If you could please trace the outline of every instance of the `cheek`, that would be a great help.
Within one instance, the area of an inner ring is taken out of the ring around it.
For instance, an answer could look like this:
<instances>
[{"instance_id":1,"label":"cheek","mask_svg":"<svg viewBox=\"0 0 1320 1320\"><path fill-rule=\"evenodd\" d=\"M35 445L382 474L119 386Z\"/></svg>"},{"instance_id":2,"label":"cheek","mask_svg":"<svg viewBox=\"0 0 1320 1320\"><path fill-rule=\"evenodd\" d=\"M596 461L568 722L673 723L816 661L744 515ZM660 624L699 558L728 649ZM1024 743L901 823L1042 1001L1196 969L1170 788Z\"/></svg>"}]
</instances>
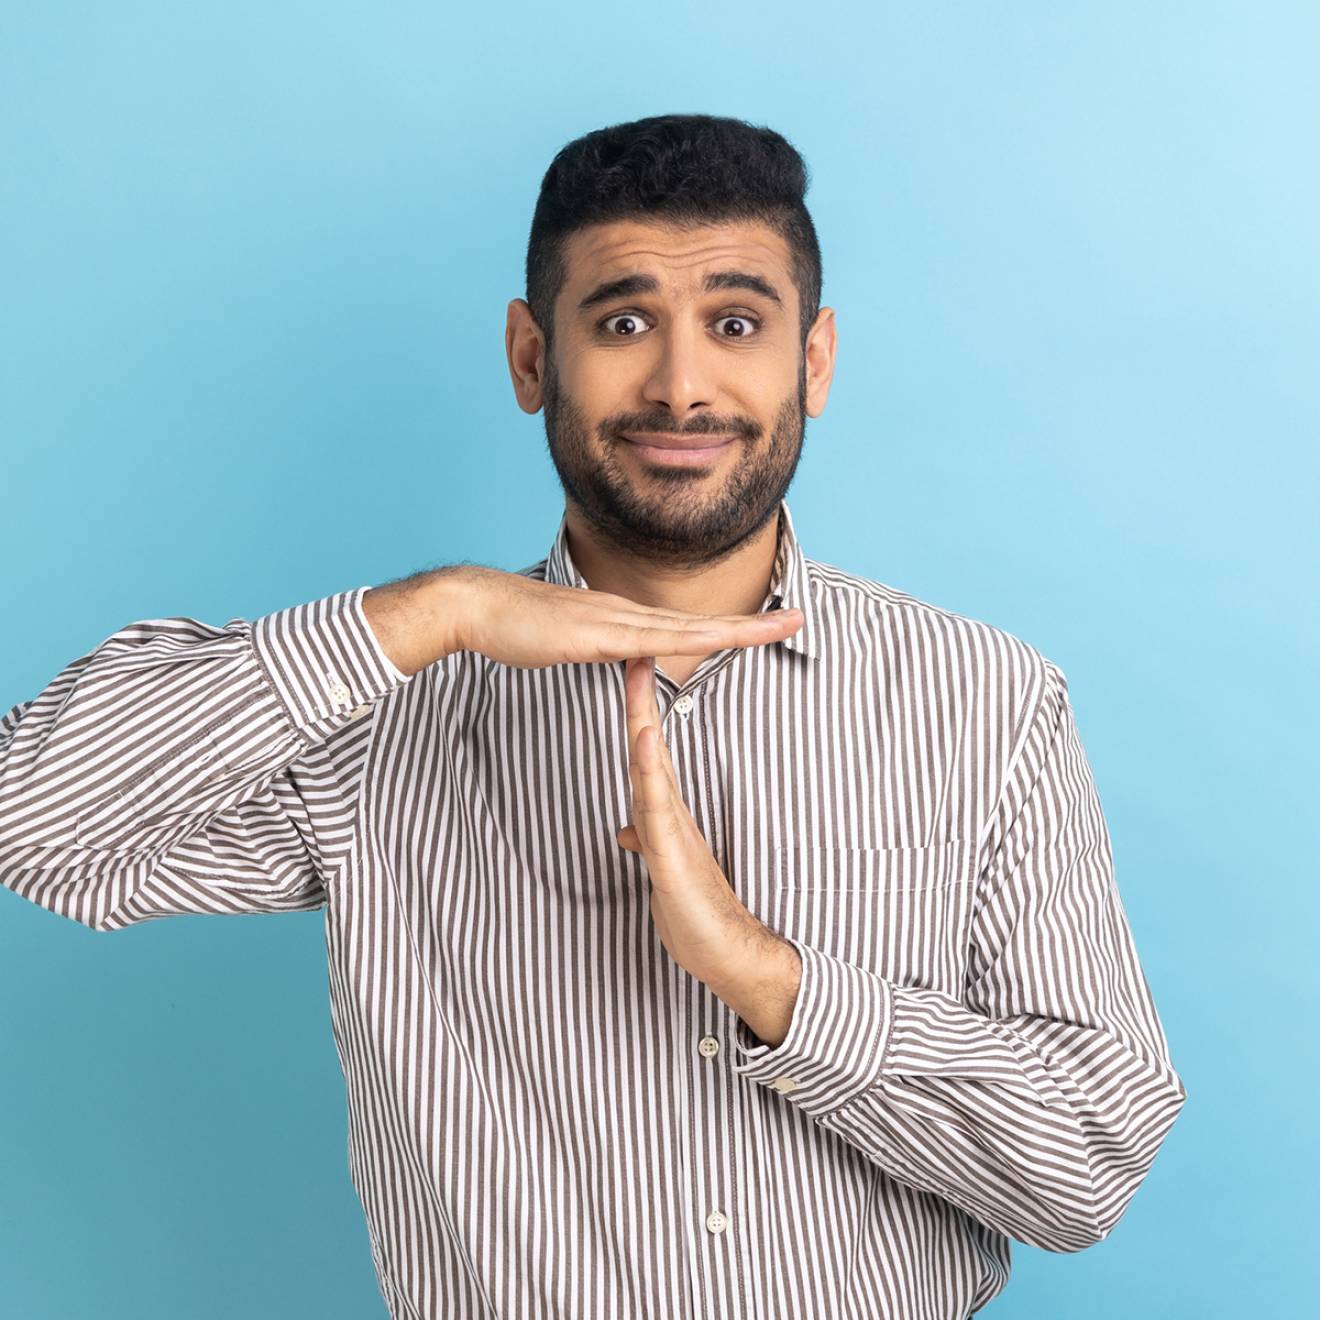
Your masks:
<instances>
[{"instance_id":1,"label":"cheek","mask_svg":"<svg viewBox=\"0 0 1320 1320\"><path fill-rule=\"evenodd\" d=\"M574 401L588 419L593 435L598 421L625 411L636 411L642 403L640 395L647 377L644 366L630 355L627 361L623 355L607 355L584 353L560 366L559 379L561 390Z\"/></svg>"},{"instance_id":2,"label":"cheek","mask_svg":"<svg viewBox=\"0 0 1320 1320\"><path fill-rule=\"evenodd\" d=\"M786 400L796 400L798 392L798 377L792 362L782 359L779 355L761 354L754 355L749 352L738 360L725 375L724 382L728 407L760 421L769 432Z\"/></svg>"}]
</instances>

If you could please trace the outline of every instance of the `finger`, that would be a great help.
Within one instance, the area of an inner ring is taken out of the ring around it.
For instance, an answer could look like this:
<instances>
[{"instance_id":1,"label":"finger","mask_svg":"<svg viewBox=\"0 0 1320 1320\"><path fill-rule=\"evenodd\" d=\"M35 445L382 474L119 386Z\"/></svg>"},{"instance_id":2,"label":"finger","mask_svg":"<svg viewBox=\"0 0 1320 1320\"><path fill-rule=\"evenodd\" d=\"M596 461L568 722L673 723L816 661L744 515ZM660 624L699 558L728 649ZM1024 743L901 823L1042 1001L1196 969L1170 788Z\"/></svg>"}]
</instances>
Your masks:
<instances>
[{"instance_id":1,"label":"finger","mask_svg":"<svg viewBox=\"0 0 1320 1320\"><path fill-rule=\"evenodd\" d=\"M660 759L661 741L658 728L647 724L640 735L637 764L638 787L634 802L634 822L644 846L647 863L653 880L662 881L681 878L684 848L684 836L675 811L675 799Z\"/></svg>"},{"instance_id":2,"label":"finger","mask_svg":"<svg viewBox=\"0 0 1320 1320\"><path fill-rule=\"evenodd\" d=\"M625 690L627 741L630 759L636 759L638 736L646 721L646 708L643 671L648 668L649 660L645 658L629 657L625 662Z\"/></svg>"},{"instance_id":3,"label":"finger","mask_svg":"<svg viewBox=\"0 0 1320 1320\"><path fill-rule=\"evenodd\" d=\"M753 613L717 613L677 610L667 607L647 605L619 595L595 591L566 588L554 588L567 593L565 600L570 609L576 606L592 610L605 616L610 620L626 622L643 626L666 627L679 630L693 626L702 628L792 613L801 614L800 610L763 610Z\"/></svg>"},{"instance_id":4,"label":"finger","mask_svg":"<svg viewBox=\"0 0 1320 1320\"><path fill-rule=\"evenodd\" d=\"M616 832L616 839L622 847L629 851L637 853L642 853L641 843L635 826L629 823Z\"/></svg>"},{"instance_id":5,"label":"finger","mask_svg":"<svg viewBox=\"0 0 1320 1320\"><path fill-rule=\"evenodd\" d=\"M800 611L775 610L752 616L711 617L678 627L664 627L623 620L598 621L589 624L602 654L608 658L620 659L634 656L675 655L707 655L726 648L762 645L790 636L802 626L803 617Z\"/></svg>"},{"instance_id":6,"label":"finger","mask_svg":"<svg viewBox=\"0 0 1320 1320\"><path fill-rule=\"evenodd\" d=\"M629 746L635 756L641 731L648 725L654 725L658 734L658 756L673 793L678 794L677 776L662 732L663 724L656 695L654 657L627 659L625 667L625 687Z\"/></svg>"},{"instance_id":7,"label":"finger","mask_svg":"<svg viewBox=\"0 0 1320 1320\"><path fill-rule=\"evenodd\" d=\"M639 759L639 740L642 730L651 723L660 731L662 724L655 693L654 657L641 658L629 658L625 663L625 687L627 718L627 733L630 758ZM661 735L659 739L660 753L675 791L678 783L670 765L668 750Z\"/></svg>"},{"instance_id":8,"label":"finger","mask_svg":"<svg viewBox=\"0 0 1320 1320\"><path fill-rule=\"evenodd\" d=\"M657 688L655 677L655 658L651 657L647 664L645 688L648 722L654 726L657 732L657 754L660 765L668 781L675 810L683 809L677 776L669 749L663 735L663 723L658 703Z\"/></svg>"},{"instance_id":9,"label":"finger","mask_svg":"<svg viewBox=\"0 0 1320 1320\"><path fill-rule=\"evenodd\" d=\"M723 630L730 626L763 624L792 618L795 622L801 619L801 610L776 609L742 614L674 613L638 608L623 610L614 609L604 613L596 612L598 617L592 621L605 624L613 622L639 628L654 628L672 632Z\"/></svg>"},{"instance_id":10,"label":"finger","mask_svg":"<svg viewBox=\"0 0 1320 1320\"><path fill-rule=\"evenodd\" d=\"M640 734L638 739L630 745L628 772L630 788L631 816L631 826L636 836L641 852L645 855L650 845L647 829L650 819L645 817L642 808L643 798L645 790L641 765Z\"/></svg>"},{"instance_id":11,"label":"finger","mask_svg":"<svg viewBox=\"0 0 1320 1320\"><path fill-rule=\"evenodd\" d=\"M672 766L658 725L653 696L648 700L644 685L652 682L650 661L629 660L627 678L630 736L628 769L632 796L632 821L643 849L649 856L657 847L657 837L676 833L681 800Z\"/></svg>"},{"instance_id":12,"label":"finger","mask_svg":"<svg viewBox=\"0 0 1320 1320\"><path fill-rule=\"evenodd\" d=\"M647 723L652 723L659 727L661 719L656 698L655 669L655 656L629 658L625 663L625 689L628 703L630 745L635 745L638 734Z\"/></svg>"}]
</instances>

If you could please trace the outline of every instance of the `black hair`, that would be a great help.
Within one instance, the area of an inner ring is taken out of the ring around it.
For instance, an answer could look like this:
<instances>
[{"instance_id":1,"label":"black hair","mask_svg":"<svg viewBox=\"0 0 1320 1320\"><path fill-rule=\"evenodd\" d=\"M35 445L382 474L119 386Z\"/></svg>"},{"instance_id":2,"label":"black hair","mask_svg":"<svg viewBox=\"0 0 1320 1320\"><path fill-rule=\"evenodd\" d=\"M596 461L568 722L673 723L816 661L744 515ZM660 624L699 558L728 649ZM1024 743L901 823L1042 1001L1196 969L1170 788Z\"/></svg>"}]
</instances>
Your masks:
<instances>
[{"instance_id":1,"label":"black hair","mask_svg":"<svg viewBox=\"0 0 1320 1320\"><path fill-rule=\"evenodd\" d=\"M653 219L683 227L727 221L761 221L781 235L788 245L801 311L800 333L803 343L819 311L821 295L821 256L815 228L803 200L810 182L808 168L798 151L778 132L737 119L700 114L675 114L648 117L595 130L568 143L555 156L543 178L533 216L526 255L526 300L550 347L553 331L553 307L567 274L564 252L566 236L589 225L624 218Z\"/></svg>"}]
</instances>

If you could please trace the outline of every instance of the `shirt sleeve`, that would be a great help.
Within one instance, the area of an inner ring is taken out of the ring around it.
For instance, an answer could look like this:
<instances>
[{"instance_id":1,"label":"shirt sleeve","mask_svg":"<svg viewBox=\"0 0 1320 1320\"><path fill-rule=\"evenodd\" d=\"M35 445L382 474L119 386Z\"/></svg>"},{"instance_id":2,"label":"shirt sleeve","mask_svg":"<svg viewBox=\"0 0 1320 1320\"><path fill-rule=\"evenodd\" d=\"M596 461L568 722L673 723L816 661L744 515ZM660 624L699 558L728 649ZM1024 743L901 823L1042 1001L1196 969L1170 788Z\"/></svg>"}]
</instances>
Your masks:
<instances>
[{"instance_id":1,"label":"shirt sleeve","mask_svg":"<svg viewBox=\"0 0 1320 1320\"><path fill-rule=\"evenodd\" d=\"M324 882L350 846L355 787L370 732L373 703L408 680L384 652L361 606L368 587L360 587L249 620L233 619L220 628L186 616L129 623L63 669L35 698L13 707L0 720L0 883L40 906L102 932L169 915L307 910L325 903Z\"/></svg>"},{"instance_id":2,"label":"shirt sleeve","mask_svg":"<svg viewBox=\"0 0 1320 1320\"><path fill-rule=\"evenodd\" d=\"M733 1071L773 1089L903 1183L946 1199L982 1223L1030 1245L1063 1253L1103 1241L1123 1214L1187 1097L1176 1073L1115 883L1107 828L1060 670L1047 660L1040 703L997 806L978 879L967 980L960 1000L935 989L904 986L791 938L803 967L788 1034L777 1047L760 1042L739 1017L735 1033Z\"/></svg>"}]
</instances>

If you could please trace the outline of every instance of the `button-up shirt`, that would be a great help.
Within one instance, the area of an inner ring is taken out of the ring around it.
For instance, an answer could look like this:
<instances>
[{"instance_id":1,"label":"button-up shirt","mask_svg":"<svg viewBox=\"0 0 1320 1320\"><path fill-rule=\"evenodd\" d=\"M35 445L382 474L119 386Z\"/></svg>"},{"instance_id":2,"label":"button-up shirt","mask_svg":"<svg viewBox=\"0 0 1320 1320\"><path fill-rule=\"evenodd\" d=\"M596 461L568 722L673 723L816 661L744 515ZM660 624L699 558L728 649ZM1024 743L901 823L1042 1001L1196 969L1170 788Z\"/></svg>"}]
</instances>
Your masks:
<instances>
[{"instance_id":1,"label":"button-up shirt","mask_svg":"<svg viewBox=\"0 0 1320 1320\"><path fill-rule=\"evenodd\" d=\"M741 903L797 949L802 973L786 1037L772 1047L668 954L651 921L646 862L615 839L631 816L623 661L516 668L460 650L407 677L387 656L363 612L364 586L219 627L184 617L145 620L119 629L0 720L0 880L31 901L102 932L173 914L324 910L331 1023L347 1086L349 1164L383 1297L394 1320L561 1317L567 1320L889 1317L954 1320L983 1307L1008 1281L1011 1239L1066 1253L1105 1239L1124 1212L1185 1100L1116 888L1108 833L1060 668L1016 636L804 555L785 502L765 609L800 608L805 622L784 640L710 654L682 684L656 672L662 730L686 805ZM561 524L547 557L520 573L586 590Z\"/></svg>"}]
</instances>

